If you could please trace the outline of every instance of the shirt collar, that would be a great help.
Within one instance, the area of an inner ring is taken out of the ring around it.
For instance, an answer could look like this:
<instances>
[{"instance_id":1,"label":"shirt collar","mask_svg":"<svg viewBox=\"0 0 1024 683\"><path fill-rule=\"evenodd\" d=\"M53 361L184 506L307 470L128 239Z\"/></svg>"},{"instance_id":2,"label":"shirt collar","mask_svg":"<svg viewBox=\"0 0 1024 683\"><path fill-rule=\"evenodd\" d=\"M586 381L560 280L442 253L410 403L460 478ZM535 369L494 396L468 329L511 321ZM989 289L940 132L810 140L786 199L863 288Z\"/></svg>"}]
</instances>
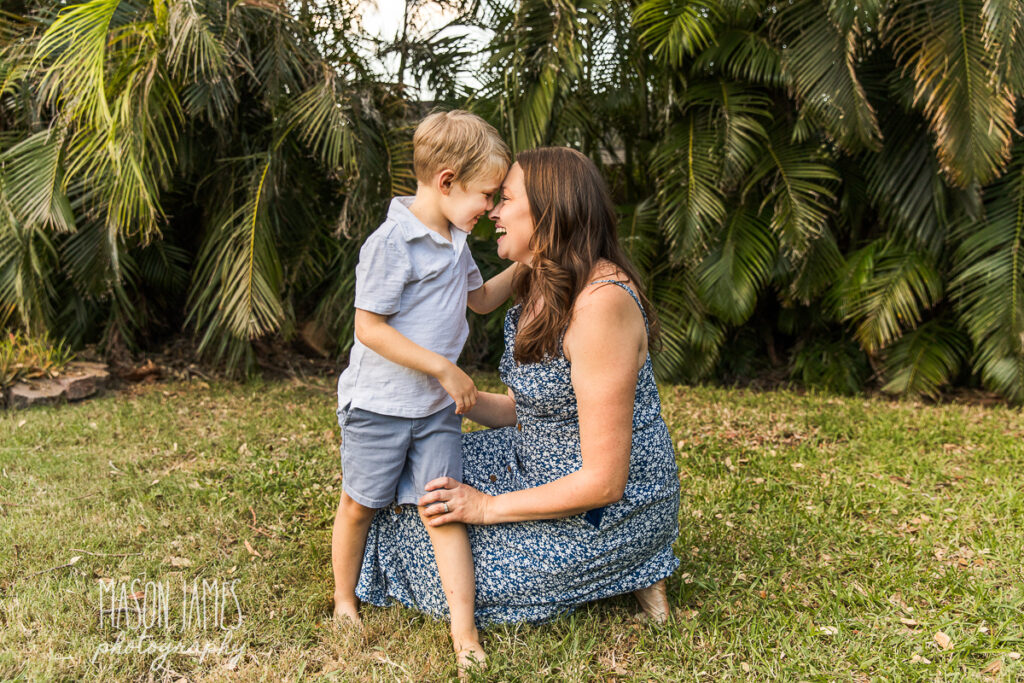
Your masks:
<instances>
[{"instance_id":1,"label":"shirt collar","mask_svg":"<svg viewBox=\"0 0 1024 683\"><path fill-rule=\"evenodd\" d=\"M451 243L435 231L430 229L410 211L409 207L415 198L411 196L401 196L392 199L388 212L388 218L395 221L401 228L406 241L425 237L445 246L450 245L454 247L456 254L460 254L466 244L468 233L450 224Z\"/></svg>"}]
</instances>

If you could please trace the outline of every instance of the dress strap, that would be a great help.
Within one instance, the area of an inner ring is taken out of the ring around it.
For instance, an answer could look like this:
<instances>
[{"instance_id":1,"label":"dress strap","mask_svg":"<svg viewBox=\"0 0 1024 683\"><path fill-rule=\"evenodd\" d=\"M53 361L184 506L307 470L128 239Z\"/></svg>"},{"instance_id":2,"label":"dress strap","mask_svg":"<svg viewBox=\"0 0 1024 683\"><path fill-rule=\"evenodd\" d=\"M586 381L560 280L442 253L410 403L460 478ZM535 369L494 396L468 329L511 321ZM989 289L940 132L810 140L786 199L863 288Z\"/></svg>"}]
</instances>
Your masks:
<instances>
[{"instance_id":1,"label":"dress strap","mask_svg":"<svg viewBox=\"0 0 1024 683\"><path fill-rule=\"evenodd\" d=\"M635 291L623 282L612 279L595 280L588 284L588 287L595 284L604 283L609 283L617 285L626 291L633 299L641 310L645 325L645 330L649 331L648 318L641 302Z\"/></svg>"}]
</instances>

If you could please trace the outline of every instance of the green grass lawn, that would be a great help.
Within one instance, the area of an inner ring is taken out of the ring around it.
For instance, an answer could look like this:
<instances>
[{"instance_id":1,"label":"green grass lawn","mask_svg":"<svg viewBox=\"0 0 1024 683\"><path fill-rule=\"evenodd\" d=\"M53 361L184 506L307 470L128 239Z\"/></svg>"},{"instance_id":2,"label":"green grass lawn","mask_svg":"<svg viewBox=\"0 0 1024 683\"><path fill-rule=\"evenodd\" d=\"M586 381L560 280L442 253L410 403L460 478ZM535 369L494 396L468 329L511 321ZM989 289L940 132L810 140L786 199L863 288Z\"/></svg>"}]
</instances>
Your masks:
<instances>
[{"instance_id":1,"label":"green grass lawn","mask_svg":"<svg viewBox=\"0 0 1024 683\"><path fill-rule=\"evenodd\" d=\"M1017 409L971 405L942 405L714 388L663 386L664 414L675 439L683 491L677 552L683 565L668 583L675 619L665 627L645 622L631 596L600 602L547 625L488 628L489 680L843 680L1024 679L1024 420ZM332 582L329 559L330 528L339 490L338 435L332 377L306 384L155 384L75 405L0 414L0 680L443 680L455 674L445 626L401 607L366 608L363 632L334 631L328 618ZM134 606L147 581L170 589L161 601L139 599L143 613L100 611ZM225 647L204 656L174 651L194 643ZM495 387L493 376L480 376L480 385ZM166 621L151 607L167 605Z\"/></svg>"}]
</instances>

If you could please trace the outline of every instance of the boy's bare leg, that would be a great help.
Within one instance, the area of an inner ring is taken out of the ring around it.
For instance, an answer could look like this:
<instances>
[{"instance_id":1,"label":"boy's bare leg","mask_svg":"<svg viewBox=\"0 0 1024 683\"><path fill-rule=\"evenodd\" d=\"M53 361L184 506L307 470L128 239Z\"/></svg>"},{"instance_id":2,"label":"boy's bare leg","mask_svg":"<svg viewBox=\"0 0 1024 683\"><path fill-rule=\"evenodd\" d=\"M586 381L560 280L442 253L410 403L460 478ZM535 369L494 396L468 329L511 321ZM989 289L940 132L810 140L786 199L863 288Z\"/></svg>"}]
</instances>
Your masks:
<instances>
[{"instance_id":1,"label":"boy's bare leg","mask_svg":"<svg viewBox=\"0 0 1024 683\"><path fill-rule=\"evenodd\" d=\"M429 526L423 516L424 507L418 509L431 539L440 577L447 601L451 618L451 633L460 673L475 660L479 665L484 663L485 653L479 641L479 635L474 621L475 601L475 574L472 554L465 525L460 523L451 523L438 527Z\"/></svg>"},{"instance_id":2,"label":"boy's bare leg","mask_svg":"<svg viewBox=\"0 0 1024 683\"><path fill-rule=\"evenodd\" d=\"M355 589L360 571L369 527L376 510L362 506L342 491L333 527L331 555L335 583L333 616L336 621L346 617L357 624L362 624L358 611L358 600L355 594Z\"/></svg>"}]
</instances>

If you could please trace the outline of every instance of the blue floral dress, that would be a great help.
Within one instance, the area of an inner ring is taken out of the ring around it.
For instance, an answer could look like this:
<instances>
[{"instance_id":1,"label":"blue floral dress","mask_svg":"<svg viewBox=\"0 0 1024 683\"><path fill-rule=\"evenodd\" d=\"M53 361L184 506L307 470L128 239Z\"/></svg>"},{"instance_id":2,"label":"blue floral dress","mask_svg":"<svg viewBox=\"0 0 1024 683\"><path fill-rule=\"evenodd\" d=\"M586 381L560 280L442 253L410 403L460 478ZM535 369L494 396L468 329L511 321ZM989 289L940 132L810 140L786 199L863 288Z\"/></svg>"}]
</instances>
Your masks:
<instances>
[{"instance_id":1,"label":"blue floral dress","mask_svg":"<svg viewBox=\"0 0 1024 683\"><path fill-rule=\"evenodd\" d=\"M668 576L680 565L671 548L678 534L679 480L670 435L661 415L660 401L649 354L639 374L634 402L632 445L628 480L621 500L607 507L561 519L468 527L476 575L476 619L480 625L502 622L540 622L571 611L583 603L644 588ZM464 481L481 491L493 495L540 486L578 470L581 466L577 403L570 377L570 362L562 355L538 363L520 364L514 360L514 345L521 307L510 308L504 323L505 351L499 366L501 380L514 391L518 425L463 434ZM414 507L391 507L380 510L372 521L356 593L362 601L384 606L390 598L436 617L447 617L447 608L428 535ZM606 281L623 287L640 304L634 292L620 282Z\"/></svg>"}]
</instances>

